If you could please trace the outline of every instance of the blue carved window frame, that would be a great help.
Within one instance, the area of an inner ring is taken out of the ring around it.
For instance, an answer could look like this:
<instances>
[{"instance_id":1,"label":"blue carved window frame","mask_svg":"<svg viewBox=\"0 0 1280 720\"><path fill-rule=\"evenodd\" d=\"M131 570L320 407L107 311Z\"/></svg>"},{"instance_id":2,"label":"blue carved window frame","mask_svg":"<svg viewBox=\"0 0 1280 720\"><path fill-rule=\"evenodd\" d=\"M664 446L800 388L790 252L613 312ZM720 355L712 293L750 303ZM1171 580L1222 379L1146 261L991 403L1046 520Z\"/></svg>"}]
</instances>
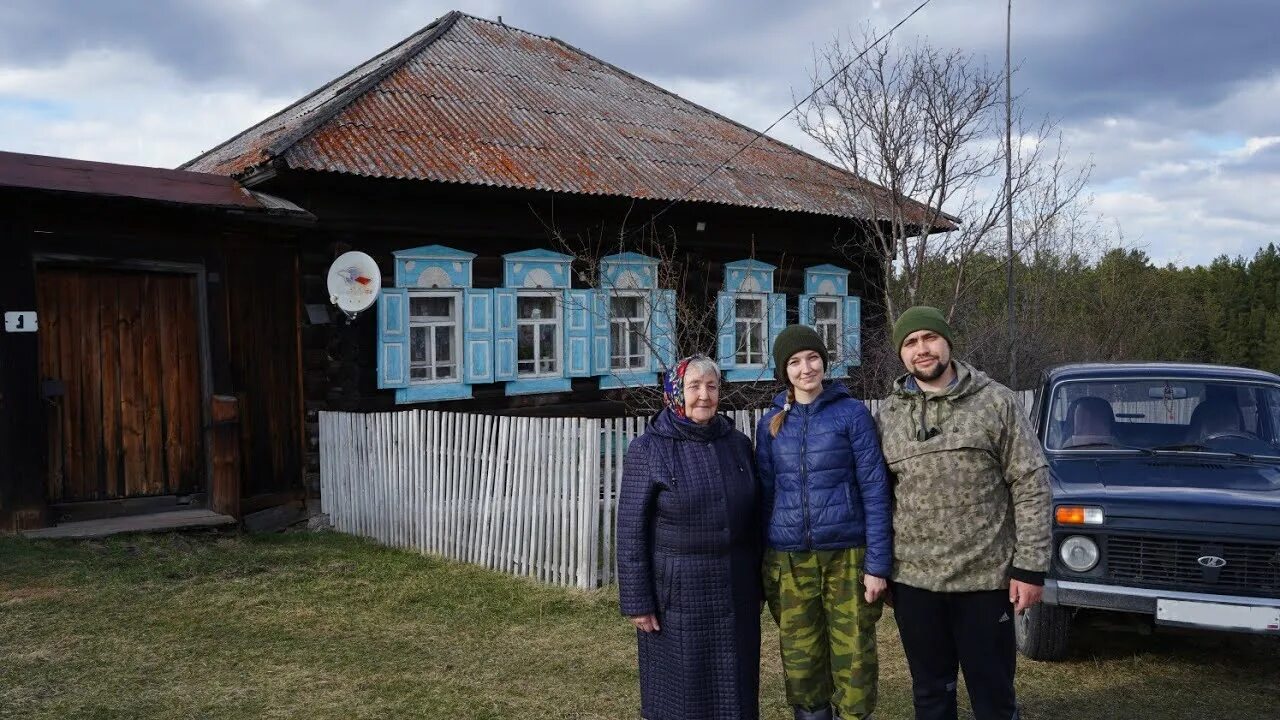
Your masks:
<instances>
[{"instance_id":1,"label":"blue carved window frame","mask_svg":"<svg viewBox=\"0 0 1280 720\"><path fill-rule=\"evenodd\" d=\"M772 348L775 340L786 324L786 294L774 293L774 280L775 266L753 259L745 259L725 264L723 290L717 294L716 304L717 338L717 358L726 381L772 381L774 374ZM741 340L738 336L738 320L735 307L739 298L763 298L764 331L762 335L765 341L763 362L746 365L737 363L737 351Z\"/></svg>"},{"instance_id":2,"label":"blue carved window frame","mask_svg":"<svg viewBox=\"0 0 1280 720\"><path fill-rule=\"evenodd\" d=\"M590 376L590 311L593 303L590 291L571 289L572 256L542 249L504 254L504 287L495 290L495 380L506 383L504 392L507 396L530 394L566 392L572 389L572 378ZM522 376L519 371L519 298L532 296L549 296L555 298L558 320L556 360L558 372L554 375Z\"/></svg>"},{"instance_id":3,"label":"blue carved window frame","mask_svg":"<svg viewBox=\"0 0 1280 720\"><path fill-rule=\"evenodd\" d=\"M541 248L504 255L503 287L488 289L471 288L474 254L434 244L394 252L394 283L383 289L378 302L378 388L395 389L397 404L471 398L473 385L502 382L507 395L566 392L572 389L572 379L599 376L601 389L657 385L662 374L676 358L676 299L674 290L657 288L657 259L634 253L622 253L602 260L602 289L572 289L572 257ZM415 296L443 294L454 299L459 324L454 336L458 376L449 380L411 379L411 309ZM519 299L528 296L555 297L557 314L556 349L557 371L532 377L519 373ZM610 328L611 298L615 295L640 295L648 315L645 365L628 371L611 368Z\"/></svg>"},{"instance_id":4,"label":"blue carved window frame","mask_svg":"<svg viewBox=\"0 0 1280 720\"><path fill-rule=\"evenodd\" d=\"M377 308L378 330L377 379L379 389L395 389L396 403L401 404L472 398L472 385L492 381L492 325L491 321L492 291L471 289L474 254L439 245L432 245L393 252L394 284L381 290ZM455 377L445 380L411 378L411 314L412 298L421 296L448 296L454 301L455 325L453 338L457 371Z\"/></svg>"},{"instance_id":5,"label":"blue carved window frame","mask_svg":"<svg viewBox=\"0 0 1280 720\"><path fill-rule=\"evenodd\" d=\"M595 290L595 308L592 314L592 374L599 376L601 389L657 386L664 371L674 363L676 346L675 290L657 288L659 262L656 258L633 252L625 252L601 258L600 287ZM641 301L646 321L644 336L645 362L638 367L613 367L613 299L619 297L637 297Z\"/></svg>"},{"instance_id":6,"label":"blue carved window frame","mask_svg":"<svg viewBox=\"0 0 1280 720\"><path fill-rule=\"evenodd\" d=\"M827 264L805 268L805 293L800 297L799 310L799 322L817 329L815 308L819 301L828 301L836 303L839 313L839 328L838 351L828 370L828 376L833 378L846 377L850 369L861 365L861 314L861 297L849 295L848 270L837 266Z\"/></svg>"}]
</instances>

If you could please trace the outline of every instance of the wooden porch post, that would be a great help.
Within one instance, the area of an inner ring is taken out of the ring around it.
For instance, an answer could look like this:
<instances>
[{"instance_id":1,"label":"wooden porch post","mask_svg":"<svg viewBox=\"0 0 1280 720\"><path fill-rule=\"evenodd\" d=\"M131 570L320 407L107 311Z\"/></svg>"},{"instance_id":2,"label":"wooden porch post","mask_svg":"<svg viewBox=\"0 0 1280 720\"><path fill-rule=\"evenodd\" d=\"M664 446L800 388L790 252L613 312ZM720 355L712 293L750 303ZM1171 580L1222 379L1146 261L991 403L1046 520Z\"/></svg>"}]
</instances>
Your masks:
<instances>
[{"instance_id":1,"label":"wooden porch post","mask_svg":"<svg viewBox=\"0 0 1280 720\"><path fill-rule=\"evenodd\" d=\"M211 405L211 418L210 445L212 473L209 500L211 510L240 519L241 475L239 416L239 402L234 395L213 395Z\"/></svg>"}]
</instances>

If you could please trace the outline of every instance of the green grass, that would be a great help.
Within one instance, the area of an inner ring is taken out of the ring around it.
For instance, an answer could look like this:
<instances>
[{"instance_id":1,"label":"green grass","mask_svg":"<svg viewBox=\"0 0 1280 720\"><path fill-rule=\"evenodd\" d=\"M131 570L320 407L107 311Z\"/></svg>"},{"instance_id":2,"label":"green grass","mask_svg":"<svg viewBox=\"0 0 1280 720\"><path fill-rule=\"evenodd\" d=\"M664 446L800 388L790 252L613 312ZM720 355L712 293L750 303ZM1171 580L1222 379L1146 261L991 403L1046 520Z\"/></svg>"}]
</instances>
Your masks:
<instances>
[{"instance_id":1,"label":"green grass","mask_svg":"<svg viewBox=\"0 0 1280 720\"><path fill-rule=\"evenodd\" d=\"M408 717L463 719L542 718L637 718L638 699L633 634L618 614L614 591L570 592L376 545L339 534L244 536L210 534L128 537L102 542L36 542L0 537L0 718L363 718ZM1020 663L1019 688L1026 718L1280 718L1280 641L1223 635L1143 636L1092 630L1082 638L1087 649L1065 664ZM909 682L890 614L881 625L881 718L910 718ZM772 622L765 622L762 692L765 719L787 718Z\"/></svg>"}]
</instances>

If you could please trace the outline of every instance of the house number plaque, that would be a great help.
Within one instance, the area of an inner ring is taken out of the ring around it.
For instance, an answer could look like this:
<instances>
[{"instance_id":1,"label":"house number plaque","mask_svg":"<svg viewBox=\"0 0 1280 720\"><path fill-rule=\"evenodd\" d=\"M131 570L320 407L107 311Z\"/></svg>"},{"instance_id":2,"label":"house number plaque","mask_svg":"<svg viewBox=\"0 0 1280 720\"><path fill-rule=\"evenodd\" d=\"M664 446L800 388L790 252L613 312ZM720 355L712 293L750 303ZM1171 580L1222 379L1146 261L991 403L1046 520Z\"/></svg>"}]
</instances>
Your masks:
<instances>
[{"instance_id":1,"label":"house number plaque","mask_svg":"<svg viewBox=\"0 0 1280 720\"><path fill-rule=\"evenodd\" d=\"M29 332L36 332L38 328L37 323L37 313L34 311L21 311L19 312L5 312L4 317L5 331L10 333Z\"/></svg>"}]
</instances>

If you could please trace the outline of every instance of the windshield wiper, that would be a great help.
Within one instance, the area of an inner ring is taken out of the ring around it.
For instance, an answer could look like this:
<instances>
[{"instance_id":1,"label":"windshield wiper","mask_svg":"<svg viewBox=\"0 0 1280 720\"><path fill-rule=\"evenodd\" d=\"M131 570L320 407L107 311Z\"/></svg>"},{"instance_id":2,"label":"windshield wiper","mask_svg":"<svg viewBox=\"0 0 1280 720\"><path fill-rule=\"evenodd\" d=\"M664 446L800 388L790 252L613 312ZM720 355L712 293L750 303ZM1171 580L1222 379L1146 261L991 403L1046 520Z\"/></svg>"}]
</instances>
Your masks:
<instances>
[{"instance_id":1,"label":"windshield wiper","mask_svg":"<svg viewBox=\"0 0 1280 720\"><path fill-rule=\"evenodd\" d=\"M1211 447L1202 443L1178 443L1153 447L1151 450L1155 452L1166 451L1184 451L1205 452L1226 455L1245 460L1255 460L1254 456L1247 453Z\"/></svg>"},{"instance_id":2,"label":"windshield wiper","mask_svg":"<svg viewBox=\"0 0 1280 720\"><path fill-rule=\"evenodd\" d=\"M1124 444L1106 441L1100 441L1086 443L1066 445L1060 448L1062 450L1071 450L1093 448L1114 448L1135 451L1147 455L1154 455L1151 449L1143 447Z\"/></svg>"}]
</instances>

